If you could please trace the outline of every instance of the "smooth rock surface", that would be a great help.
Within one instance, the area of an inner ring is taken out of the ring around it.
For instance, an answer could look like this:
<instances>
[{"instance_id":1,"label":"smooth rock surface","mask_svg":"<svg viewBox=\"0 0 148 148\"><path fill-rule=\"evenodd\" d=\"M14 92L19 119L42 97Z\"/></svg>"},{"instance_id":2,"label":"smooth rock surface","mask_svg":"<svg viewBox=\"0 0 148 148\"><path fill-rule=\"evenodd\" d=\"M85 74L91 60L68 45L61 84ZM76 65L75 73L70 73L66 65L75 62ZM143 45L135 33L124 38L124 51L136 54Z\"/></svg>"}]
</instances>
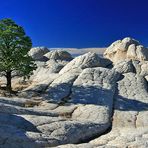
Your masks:
<instances>
[{"instance_id":1,"label":"smooth rock surface","mask_svg":"<svg viewBox=\"0 0 148 148\"><path fill-rule=\"evenodd\" d=\"M82 144L64 145L58 147L60 148L82 148L86 147L91 148L91 147L104 148L128 148L126 147L133 148L147 148L148 146L148 117L147 119L148 111L148 98L147 85L146 81L142 76L134 74L135 73L126 73L125 75L124 73L124 78L118 82L118 89L115 91L118 91L115 96L114 109L112 128L110 132L103 135L95 139L90 141L89 143Z\"/></svg>"}]
</instances>

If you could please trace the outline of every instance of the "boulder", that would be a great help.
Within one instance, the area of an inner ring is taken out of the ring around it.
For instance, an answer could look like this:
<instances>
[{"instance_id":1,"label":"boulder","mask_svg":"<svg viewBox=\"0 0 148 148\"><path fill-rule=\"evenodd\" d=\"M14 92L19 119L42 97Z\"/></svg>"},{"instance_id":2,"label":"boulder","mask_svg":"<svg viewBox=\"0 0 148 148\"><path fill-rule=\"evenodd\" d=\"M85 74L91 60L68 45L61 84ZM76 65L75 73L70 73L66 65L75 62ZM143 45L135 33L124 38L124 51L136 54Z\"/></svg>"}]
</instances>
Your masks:
<instances>
[{"instance_id":1,"label":"boulder","mask_svg":"<svg viewBox=\"0 0 148 148\"><path fill-rule=\"evenodd\" d=\"M61 74L65 73L74 69L83 69L91 67L100 67L105 66L101 64L104 63L103 60L103 58L100 58L97 54L89 52L85 54L77 57L75 58L64 67L59 73L60 74Z\"/></svg>"},{"instance_id":2,"label":"boulder","mask_svg":"<svg viewBox=\"0 0 148 148\"><path fill-rule=\"evenodd\" d=\"M74 103L93 104L95 104L105 106L110 106L111 109L112 107L113 96L114 94L116 82L119 78L120 74L119 74L115 71L100 67L96 67L98 68L88 68L84 70L83 71L78 77L73 84L72 89L71 101Z\"/></svg>"},{"instance_id":3,"label":"boulder","mask_svg":"<svg viewBox=\"0 0 148 148\"><path fill-rule=\"evenodd\" d=\"M127 59L139 60L140 61L148 60L148 49L142 46L139 42L134 39L128 37L121 40L116 41L109 46L104 53L104 56L112 61L112 62L117 63L120 61Z\"/></svg>"},{"instance_id":4,"label":"boulder","mask_svg":"<svg viewBox=\"0 0 148 148\"><path fill-rule=\"evenodd\" d=\"M52 51L51 51L44 55L46 57L50 60L53 59L51 60L56 60L67 61L71 61L73 59L71 55L71 54L66 51L60 50L54 50Z\"/></svg>"},{"instance_id":5,"label":"boulder","mask_svg":"<svg viewBox=\"0 0 148 148\"><path fill-rule=\"evenodd\" d=\"M133 60L132 62L136 73L139 75L143 76L144 77L148 76L148 61L141 61L143 62Z\"/></svg>"},{"instance_id":6,"label":"boulder","mask_svg":"<svg viewBox=\"0 0 148 148\"><path fill-rule=\"evenodd\" d=\"M45 47L34 47L33 49L32 47L28 53L30 57L31 56L34 60L41 61L46 61L49 59L43 56L50 51L49 50L49 49Z\"/></svg>"},{"instance_id":7,"label":"boulder","mask_svg":"<svg viewBox=\"0 0 148 148\"><path fill-rule=\"evenodd\" d=\"M53 79L55 79L60 75L57 73L51 73L53 72L52 69L44 67L39 67L33 72L35 73L31 76L30 81L32 82L30 82L31 84L26 88L21 91L18 95L22 97L28 97L26 98L41 96L41 94L45 92L45 91L49 85L50 84L55 80Z\"/></svg>"},{"instance_id":8,"label":"boulder","mask_svg":"<svg viewBox=\"0 0 148 148\"><path fill-rule=\"evenodd\" d=\"M54 100L60 100L68 96L72 85L75 80L82 71L83 69L91 67L95 67L99 66L106 67L112 64L112 62L111 61L107 59L101 58L96 54L90 52L75 58L71 61L66 61L71 59L70 57L64 60L64 58L60 57L60 53L59 51L53 51L55 52L51 52L50 58L51 59L46 62L37 61L38 68L36 69L30 79L31 83L31 85L25 89L19 95L24 97L41 96L40 92L45 92L45 96L44 94L43 96L49 99L51 98ZM59 52L59 56L57 56L58 52ZM62 53L65 54L65 53L66 52Z\"/></svg>"},{"instance_id":9,"label":"boulder","mask_svg":"<svg viewBox=\"0 0 148 148\"><path fill-rule=\"evenodd\" d=\"M35 63L37 66L38 67L45 67L46 63L45 61L35 61Z\"/></svg>"},{"instance_id":10,"label":"boulder","mask_svg":"<svg viewBox=\"0 0 148 148\"><path fill-rule=\"evenodd\" d=\"M35 61L35 64L36 62L38 68L34 71L32 76L30 77L31 85L29 86L20 93L18 94L21 96L26 97L41 96L40 92L41 93L43 93L45 91L49 84L51 84L54 79L58 77L59 74L58 73L72 58L70 54L68 52L64 51L57 50L49 52L49 49L47 54L45 54L47 56L43 56L45 53L40 51L42 50L44 51L44 48L37 48L38 49L37 51L41 52L41 54L39 55L43 55L41 57L47 58L49 60L47 61ZM36 51L36 47L35 49ZM45 51L46 53L46 50Z\"/></svg>"},{"instance_id":11,"label":"boulder","mask_svg":"<svg viewBox=\"0 0 148 148\"><path fill-rule=\"evenodd\" d=\"M127 128L122 128L113 130L109 133L105 135L102 135L102 136L91 141L90 141L88 145L92 145L93 147L102 148L123 148L127 147L132 148L147 148L148 146L148 128L139 128L135 129L126 127ZM75 144L73 147L74 148L76 148Z\"/></svg>"},{"instance_id":12,"label":"boulder","mask_svg":"<svg viewBox=\"0 0 148 148\"><path fill-rule=\"evenodd\" d=\"M136 74L140 75L141 71L141 68L140 61L136 60L132 60L132 63L134 67L135 71Z\"/></svg>"},{"instance_id":13,"label":"boulder","mask_svg":"<svg viewBox=\"0 0 148 148\"><path fill-rule=\"evenodd\" d=\"M148 114L148 100L147 83L143 77L139 75L132 73L125 73L123 79L118 82L118 92L116 92L114 106L113 124L113 128L112 128L111 132L110 132L95 139L90 141L88 144L74 145L64 145L60 147L66 147L74 147L73 148L89 146L87 147L101 147L99 148L106 147L142 147L146 148L148 145L148 119L146 118ZM82 117L81 112L83 110L85 113L85 109L83 109L77 112L78 117ZM93 113L89 115L91 116L95 116L95 113L91 112ZM86 109L89 110L89 108Z\"/></svg>"}]
</instances>

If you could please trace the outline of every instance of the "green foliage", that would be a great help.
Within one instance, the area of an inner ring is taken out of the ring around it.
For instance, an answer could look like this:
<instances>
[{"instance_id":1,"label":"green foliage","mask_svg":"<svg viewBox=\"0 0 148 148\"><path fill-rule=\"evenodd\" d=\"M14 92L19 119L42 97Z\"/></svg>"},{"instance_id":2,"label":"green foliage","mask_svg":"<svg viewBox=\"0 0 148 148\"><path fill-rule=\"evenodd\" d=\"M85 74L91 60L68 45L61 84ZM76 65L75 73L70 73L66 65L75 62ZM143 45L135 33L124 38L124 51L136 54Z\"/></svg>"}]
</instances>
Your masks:
<instances>
[{"instance_id":1,"label":"green foliage","mask_svg":"<svg viewBox=\"0 0 148 148\"><path fill-rule=\"evenodd\" d=\"M26 77L30 76L30 75L35 68L36 70L36 66L34 63L33 59L28 55L28 51L30 50L32 46L32 42L30 38L26 35L24 29L20 26L16 24L13 20L9 19L4 19L0 20L0 72L2 72L5 74L7 74L7 72L11 72L16 71L14 72L22 76Z\"/></svg>"}]
</instances>

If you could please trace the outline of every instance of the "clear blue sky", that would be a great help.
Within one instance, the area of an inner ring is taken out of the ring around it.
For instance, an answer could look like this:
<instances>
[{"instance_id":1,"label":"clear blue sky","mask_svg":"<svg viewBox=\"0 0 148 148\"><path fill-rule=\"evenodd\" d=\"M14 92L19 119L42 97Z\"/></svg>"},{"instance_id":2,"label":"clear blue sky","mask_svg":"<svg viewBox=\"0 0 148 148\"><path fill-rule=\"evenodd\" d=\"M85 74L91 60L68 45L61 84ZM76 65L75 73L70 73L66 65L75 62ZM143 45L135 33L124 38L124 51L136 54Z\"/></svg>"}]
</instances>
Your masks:
<instances>
[{"instance_id":1,"label":"clear blue sky","mask_svg":"<svg viewBox=\"0 0 148 148\"><path fill-rule=\"evenodd\" d=\"M146 0L88 0L0 0L0 18L11 18L24 27L28 35L32 38L33 46L61 47L79 47L77 48L86 47L104 47L109 45L114 41L123 37L130 36L138 40L147 47L148 45L148 1Z\"/></svg>"}]
</instances>

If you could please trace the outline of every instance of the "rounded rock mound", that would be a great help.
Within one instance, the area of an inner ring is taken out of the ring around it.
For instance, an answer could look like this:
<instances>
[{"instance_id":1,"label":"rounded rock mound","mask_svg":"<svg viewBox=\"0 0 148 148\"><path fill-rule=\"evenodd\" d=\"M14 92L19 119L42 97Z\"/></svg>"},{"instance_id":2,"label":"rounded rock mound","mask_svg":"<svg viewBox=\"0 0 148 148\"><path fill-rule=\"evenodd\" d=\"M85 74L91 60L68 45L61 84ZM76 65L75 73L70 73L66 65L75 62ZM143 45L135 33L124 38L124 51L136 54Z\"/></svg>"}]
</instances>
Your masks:
<instances>
[{"instance_id":1,"label":"rounded rock mound","mask_svg":"<svg viewBox=\"0 0 148 148\"><path fill-rule=\"evenodd\" d=\"M104 56L109 59L115 63L116 63L123 60L128 59L132 59L142 61L148 60L148 49L146 48L142 45L136 40L129 37L127 37L122 40L118 40L111 44L104 53Z\"/></svg>"},{"instance_id":2,"label":"rounded rock mound","mask_svg":"<svg viewBox=\"0 0 148 148\"><path fill-rule=\"evenodd\" d=\"M53 59L51 60L60 60L69 61L73 59L71 55L71 54L66 51L58 50L54 50L52 51L51 51L45 54L44 57L48 58L49 60Z\"/></svg>"},{"instance_id":3,"label":"rounded rock mound","mask_svg":"<svg viewBox=\"0 0 148 148\"><path fill-rule=\"evenodd\" d=\"M86 68L101 67L105 67L110 64L111 64L111 61L107 60L103 58L100 58L97 54L92 52L88 52L88 53L82 55L75 58L64 67L59 73L60 74L62 74L72 70L76 70L77 69L82 70Z\"/></svg>"},{"instance_id":4,"label":"rounded rock mound","mask_svg":"<svg viewBox=\"0 0 148 148\"><path fill-rule=\"evenodd\" d=\"M33 47L35 48L30 48L32 49L28 52L29 56L31 56L34 60L41 61L47 61L48 60L45 56L44 58L44 54L48 53L49 51L49 49L45 47Z\"/></svg>"}]
</instances>

